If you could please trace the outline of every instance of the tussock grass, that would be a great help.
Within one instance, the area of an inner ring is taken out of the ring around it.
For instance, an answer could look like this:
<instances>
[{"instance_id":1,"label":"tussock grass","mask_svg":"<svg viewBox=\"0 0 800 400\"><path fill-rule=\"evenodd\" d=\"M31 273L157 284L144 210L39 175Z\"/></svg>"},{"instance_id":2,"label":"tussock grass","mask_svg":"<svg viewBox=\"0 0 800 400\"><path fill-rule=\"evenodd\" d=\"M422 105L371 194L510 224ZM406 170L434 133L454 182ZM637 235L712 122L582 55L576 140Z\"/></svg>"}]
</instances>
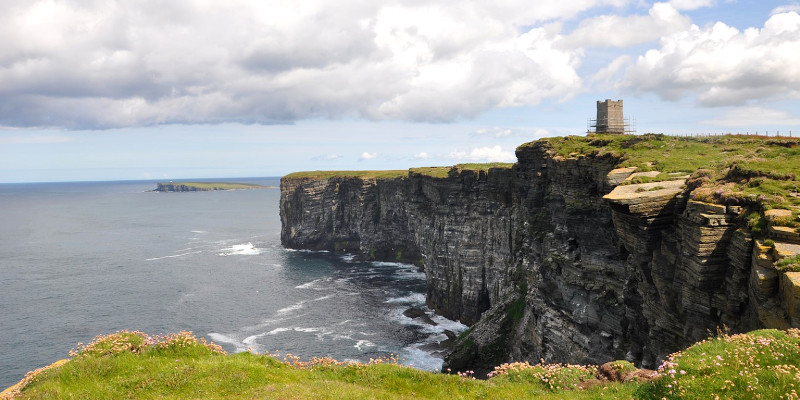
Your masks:
<instances>
[{"instance_id":1,"label":"tussock grass","mask_svg":"<svg viewBox=\"0 0 800 400\"><path fill-rule=\"evenodd\" d=\"M644 385L637 390L637 397L645 399L798 399L800 388L800 329L791 329L785 332L774 330L762 330L749 333L732 335L721 333L715 337L699 343L682 352L673 354L659 368L661 377L652 383Z\"/></svg>"},{"instance_id":2,"label":"tussock grass","mask_svg":"<svg viewBox=\"0 0 800 400\"><path fill-rule=\"evenodd\" d=\"M712 399L716 397L728 399L797 399L797 387L800 383L800 329L786 331L764 330L738 335L721 334L672 355L659 369L659 377L651 383L596 381L593 367L574 365L531 365L525 362L499 365L488 380L474 380L469 372L453 375L422 371L399 365L396 358L373 360L367 363L341 362L325 357L302 361L293 355L260 355L247 352L228 355L218 346L196 338L190 332L152 337L140 332L122 332L100 337L88 345L79 345L67 363L30 376L21 391L2 394L1 399L40 399L63 398L106 399L254 399L495 399L529 398L534 399ZM619 362L621 370L632 370L629 363Z\"/></svg>"}]
</instances>

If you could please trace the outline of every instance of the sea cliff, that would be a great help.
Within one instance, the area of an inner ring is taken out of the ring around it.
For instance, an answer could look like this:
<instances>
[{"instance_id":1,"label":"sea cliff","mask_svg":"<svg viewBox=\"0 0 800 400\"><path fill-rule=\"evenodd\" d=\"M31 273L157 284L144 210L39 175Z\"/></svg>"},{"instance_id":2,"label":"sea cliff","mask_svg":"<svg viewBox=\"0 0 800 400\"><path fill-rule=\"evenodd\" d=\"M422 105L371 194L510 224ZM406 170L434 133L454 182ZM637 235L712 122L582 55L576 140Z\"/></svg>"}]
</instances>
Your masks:
<instances>
[{"instance_id":1,"label":"sea cliff","mask_svg":"<svg viewBox=\"0 0 800 400\"><path fill-rule=\"evenodd\" d=\"M506 361L534 361L599 364L621 358L653 369L671 353L703 339L719 328L742 332L758 328L800 327L800 272L777 266L780 259L791 260L797 253L796 208L795 176L757 167L763 158L747 156L758 147L790 158L800 146L798 140L770 141L759 139L704 143L711 149L730 148L727 161L740 163L702 169L709 156L694 149L697 143L659 136L618 137L550 139L524 144L517 149L517 164L497 167L459 166L445 170L418 169L378 176L369 173L288 175L281 180L282 244L290 248L351 252L365 259L407 261L425 269L428 305L443 315L471 325L446 359L444 369L486 371ZM752 193L753 187L779 185L785 193L761 195ZM766 211L779 206L790 215L781 222ZM686 164L682 148L695 153L695 163Z\"/></svg>"}]
</instances>

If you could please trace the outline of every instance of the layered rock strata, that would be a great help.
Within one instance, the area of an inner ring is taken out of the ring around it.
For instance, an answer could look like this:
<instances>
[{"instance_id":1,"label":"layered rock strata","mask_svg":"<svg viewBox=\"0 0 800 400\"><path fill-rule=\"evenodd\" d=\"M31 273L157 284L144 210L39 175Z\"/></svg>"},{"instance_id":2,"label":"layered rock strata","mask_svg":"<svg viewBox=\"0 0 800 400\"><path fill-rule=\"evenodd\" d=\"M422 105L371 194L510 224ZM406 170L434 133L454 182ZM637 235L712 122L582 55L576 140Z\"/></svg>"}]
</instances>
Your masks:
<instances>
[{"instance_id":1,"label":"layered rock strata","mask_svg":"<svg viewBox=\"0 0 800 400\"><path fill-rule=\"evenodd\" d=\"M651 369L670 353L704 338L721 327L740 332L760 327L798 326L798 291L794 275L758 265L758 251L738 209L690 200L684 176L668 182L623 185L636 170L615 168L620 161L612 156L557 157L546 140L518 147L514 168L494 168L487 171L453 170L444 178L409 172L408 176L388 179L369 179L356 177L284 178L281 183L282 242L286 247L351 252L367 259L413 262L426 270L428 305L439 313L472 326L457 342L445 362L445 369L486 371L505 361L539 361L601 364L614 359L625 359Z\"/></svg>"}]
</instances>

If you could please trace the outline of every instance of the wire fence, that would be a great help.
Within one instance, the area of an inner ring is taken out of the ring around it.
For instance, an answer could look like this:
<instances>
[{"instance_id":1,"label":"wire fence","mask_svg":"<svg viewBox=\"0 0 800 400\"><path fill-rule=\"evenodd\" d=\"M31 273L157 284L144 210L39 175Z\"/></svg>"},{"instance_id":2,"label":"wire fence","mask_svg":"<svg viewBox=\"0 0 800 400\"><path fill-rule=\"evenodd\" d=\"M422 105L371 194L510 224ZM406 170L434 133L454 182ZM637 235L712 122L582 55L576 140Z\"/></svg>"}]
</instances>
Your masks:
<instances>
[{"instance_id":1,"label":"wire fence","mask_svg":"<svg viewBox=\"0 0 800 400\"><path fill-rule=\"evenodd\" d=\"M704 132L682 133L672 134L664 133L671 136L686 137L700 137L723 136L747 136L770 137L800 137L800 133L798 136L793 136L793 130L783 131L778 130L772 131L765 130L765 131L727 132Z\"/></svg>"}]
</instances>

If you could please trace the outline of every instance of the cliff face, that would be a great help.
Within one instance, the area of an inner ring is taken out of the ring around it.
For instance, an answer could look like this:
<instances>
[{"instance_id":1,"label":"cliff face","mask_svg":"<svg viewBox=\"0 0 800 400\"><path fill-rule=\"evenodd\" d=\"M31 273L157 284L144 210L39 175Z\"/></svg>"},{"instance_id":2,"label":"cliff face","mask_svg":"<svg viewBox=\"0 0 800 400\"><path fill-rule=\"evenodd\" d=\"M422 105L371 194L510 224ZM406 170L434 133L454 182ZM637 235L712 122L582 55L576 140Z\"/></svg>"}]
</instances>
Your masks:
<instances>
[{"instance_id":1,"label":"cliff face","mask_svg":"<svg viewBox=\"0 0 800 400\"><path fill-rule=\"evenodd\" d=\"M411 172L407 177L391 179L338 178L281 180L282 244L291 248L335 250L358 253L365 258L411 262L424 267L428 286L427 301L438 313L471 325L445 361L445 368L483 370L508 361L599 363L624 358L646 367L655 367L666 355L708 336L708 332L724 325L735 331L766 327L797 326L799 321L792 276L758 268L759 252L736 209L689 200L684 176L666 183L617 186L634 171L615 168L619 160L611 156L565 158L554 155L546 141L518 148L518 162L513 169L495 168L487 171L453 170L448 177L436 178Z\"/></svg>"}]
</instances>

